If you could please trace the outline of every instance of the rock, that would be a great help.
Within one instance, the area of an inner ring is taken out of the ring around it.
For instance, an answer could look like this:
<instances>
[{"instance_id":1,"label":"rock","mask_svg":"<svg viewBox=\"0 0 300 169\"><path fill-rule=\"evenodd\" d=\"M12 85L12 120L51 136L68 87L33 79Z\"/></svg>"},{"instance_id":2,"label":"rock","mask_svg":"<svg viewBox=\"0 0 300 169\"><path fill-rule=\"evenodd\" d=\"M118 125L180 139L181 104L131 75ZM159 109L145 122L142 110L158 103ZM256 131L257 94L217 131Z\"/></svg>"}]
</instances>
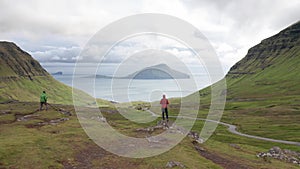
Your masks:
<instances>
[{"instance_id":1,"label":"rock","mask_svg":"<svg viewBox=\"0 0 300 169\"><path fill-rule=\"evenodd\" d=\"M99 119L103 122L107 122L106 118L102 116L103 117L99 117Z\"/></svg>"},{"instance_id":2,"label":"rock","mask_svg":"<svg viewBox=\"0 0 300 169\"><path fill-rule=\"evenodd\" d=\"M118 102L114 101L110 101L110 103L114 104L118 104Z\"/></svg>"},{"instance_id":3,"label":"rock","mask_svg":"<svg viewBox=\"0 0 300 169\"><path fill-rule=\"evenodd\" d=\"M166 165L167 168L170 168L177 167L177 166L181 168L185 168L185 166L179 162L175 161L169 161Z\"/></svg>"},{"instance_id":4,"label":"rock","mask_svg":"<svg viewBox=\"0 0 300 169\"><path fill-rule=\"evenodd\" d=\"M59 108L59 112L60 112L65 115L70 116L72 116L71 112L66 110L62 108Z\"/></svg>"},{"instance_id":5,"label":"rock","mask_svg":"<svg viewBox=\"0 0 300 169\"><path fill-rule=\"evenodd\" d=\"M142 108L139 104L138 106L136 106L137 111L138 110L142 110Z\"/></svg>"},{"instance_id":6,"label":"rock","mask_svg":"<svg viewBox=\"0 0 300 169\"><path fill-rule=\"evenodd\" d=\"M169 122L162 120L157 122L157 126L162 126L164 130L165 129L168 129L169 127L168 122L169 124Z\"/></svg>"},{"instance_id":7,"label":"rock","mask_svg":"<svg viewBox=\"0 0 300 169\"><path fill-rule=\"evenodd\" d=\"M241 147L236 144L231 143L230 145L229 143L229 146L235 148L236 149L240 149Z\"/></svg>"},{"instance_id":8,"label":"rock","mask_svg":"<svg viewBox=\"0 0 300 169\"><path fill-rule=\"evenodd\" d=\"M20 116L22 117L17 117L17 121L27 121L35 117L38 117L40 115L36 114L29 114L31 115Z\"/></svg>"},{"instance_id":9,"label":"rock","mask_svg":"<svg viewBox=\"0 0 300 169\"><path fill-rule=\"evenodd\" d=\"M169 134L174 134L174 135L178 134L182 135L186 135L187 131L188 132L184 127L178 126L174 124L172 124L169 128L169 124L167 124L171 122L162 121L158 121L156 126L149 126L151 127L141 128L135 129L135 131L140 132L144 132L148 134L152 134L150 133L157 131L165 132ZM199 139L198 140L199 142Z\"/></svg>"},{"instance_id":10,"label":"rock","mask_svg":"<svg viewBox=\"0 0 300 169\"><path fill-rule=\"evenodd\" d=\"M199 138L199 134L195 132L191 131L190 131L188 135L189 136L192 138L197 139Z\"/></svg>"},{"instance_id":11,"label":"rock","mask_svg":"<svg viewBox=\"0 0 300 169\"><path fill-rule=\"evenodd\" d=\"M200 152L205 152L205 149L197 145L194 146L197 151Z\"/></svg>"},{"instance_id":12,"label":"rock","mask_svg":"<svg viewBox=\"0 0 300 169\"><path fill-rule=\"evenodd\" d=\"M167 139L163 137L157 137L153 136L151 137L146 137L146 140L150 143L155 143L157 145L161 144L162 145L167 144L168 139Z\"/></svg>"},{"instance_id":13,"label":"rock","mask_svg":"<svg viewBox=\"0 0 300 169\"><path fill-rule=\"evenodd\" d=\"M277 154L281 153L282 150L280 150L282 149L276 146L274 147L272 147L269 151L269 153L273 154Z\"/></svg>"},{"instance_id":14,"label":"rock","mask_svg":"<svg viewBox=\"0 0 300 169\"><path fill-rule=\"evenodd\" d=\"M153 126L145 128L140 128L136 129L136 131L143 132L152 132L159 129L164 129L164 126L160 125L156 126Z\"/></svg>"},{"instance_id":15,"label":"rock","mask_svg":"<svg viewBox=\"0 0 300 169\"><path fill-rule=\"evenodd\" d=\"M157 121L157 125L162 125L163 124L163 120L159 120L161 121Z\"/></svg>"},{"instance_id":16,"label":"rock","mask_svg":"<svg viewBox=\"0 0 300 169\"><path fill-rule=\"evenodd\" d=\"M6 115L7 114L11 114L11 112L9 111L2 111L1 114Z\"/></svg>"},{"instance_id":17,"label":"rock","mask_svg":"<svg viewBox=\"0 0 300 169\"><path fill-rule=\"evenodd\" d=\"M272 156L268 151L266 154L267 157L272 157Z\"/></svg>"},{"instance_id":18,"label":"rock","mask_svg":"<svg viewBox=\"0 0 300 169\"><path fill-rule=\"evenodd\" d=\"M70 119L68 118L60 118L58 119L51 120L48 122L39 122L38 125L40 126L52 124L50 125L57 125L57 124L62 122L67 121Z\"/></svg>"},{"instance_id":19,"label":"rock","mask_svg":"<svg viewBox=\"0 0 300 169\"><path fill-rule=\"evenodd\" d=\"M57 123L67 121L70 119L68 118L59 118L61 119L50 120L49 124L50 123Z\"/></svg>"},{"instance_id":20,"label":"rock","mask_svg":"<svg viewBox=\"0 0 300 169\"><path fill-rule=\"evenodd\" d=\"M97 121L102 122L107 122L106 118L102 116L98 116L96 117L91 117L92 120L96 119Z\"/></svg>"},{"instance_id":21,"label":"rock","mask_svg":"<svg viewBox=\"0 0 300 169\"><path fill-rule=\"evenodd\" d=\"M267 152L261 152L257 154L257 157L263 158L268 157L291 163L300 165L300 159L299 152L297 152L285 149L283 150L279 147L273 147Z\"/></svg>"},{"instance_id":22,"label":"rock","mask_svg":"<svg viewBox=\"0 0 300 169\"><path fill-rule=\"evenodd\" d=\"M199 143L203 143L205 141L201 138L200 138L199 134L195 132L191 131L188 133L188 136L192 138Z\"/></svg>"},{"instance_id":23,"label":"rock","mask_svg":"<svg viewBox=\"0 0 300 169\"><path fill-rule=\"evenodd\" d=\"M300 158L300 153L297 153L297 152L285 149L283 150L282 150L284 154L289 154L296 157Z\"/></svg>"},{"instance_id":24,"label":"rock","mask_svg":"<svg viewBox=\"0 0 300 169\"><path fill-rule=\"evenodd\" d=\"M262 157L264 153L260 152L262 153L258 153L256 156L259 158Z\"/></svg>"}]
</instances>

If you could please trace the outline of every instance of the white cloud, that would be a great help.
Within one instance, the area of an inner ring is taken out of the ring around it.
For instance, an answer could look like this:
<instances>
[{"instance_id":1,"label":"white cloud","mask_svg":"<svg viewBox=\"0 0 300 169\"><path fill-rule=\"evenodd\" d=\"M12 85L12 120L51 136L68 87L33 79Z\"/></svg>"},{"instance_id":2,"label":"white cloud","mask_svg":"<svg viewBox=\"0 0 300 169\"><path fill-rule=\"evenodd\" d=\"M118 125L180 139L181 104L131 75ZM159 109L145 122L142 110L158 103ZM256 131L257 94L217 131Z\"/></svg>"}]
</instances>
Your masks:
<instances>
[{"instance_id":1,"label":"white cloud","mask_svg":"<svg viewBox=\"0 0 300 169\"><path fill-rule=\"evenodd\" d=\"M74 47L65 48L67 47L47 47L48 49L49 50L41 51L30 52L30 54L34 56L34 58L40 61L41 62L74 62L74 58L78 58L79 53L81 50L81 48L76 46L72 46Z\"/></svg>"},{"instance_id":2,"label":"white cloud","mask_svg":"<svg viewBox=\"0 0 300 169\"><path fill-rule=\"evenodd\" d=\"M116 20L129 15L147 12L168 14L178 17L187 21L194 25L205 35L215 48L218 55L226 70L245 55L248 49L262 40L276 33L291 24L299 20L300 12L300 0L294 0L287 1L277 0L244 0L238 1L230 0L226 1L218 0L214 1L208 0L151 0L131 1L127 0L123 1L114 0L110 1L84 0L73 1L69 0L29 0L25 1L21 0L1 0L0 3L1 8L0 13L0 35L1 39L15 42L41 62L49 62L53 61L68 62L73 62L78 58L78 54L93 34L106 25ZM128 55L137 51L143 47L152 47L156 45L155 39L146 39L137 42L117 47L112 52L112 56L109 61L115 62L119 61L124 55ZM175 53L187 62L193 62L192 57L189 57L188 51L182 50L174 43L166 41L160 43L164 50ZM146 40L150 41L146 44L137 44Z\"/></svg>"},{"instance_id":3,"label":"white cloud","mask_svg":"<svg viewBox=\"0 0 300 169\"><path fill-rule=\"evenodd\" d=\"M185 46L178 41L163 36L150 34L142 34L144 35L136 36L132 37L121 42L111 48L106 55L102 61L100 55L101 53L105 53L108 51L105 51L108 46L100 41L100 45L92 44L86 47L84 51L81 54L83 58L81 58L81 62L102 62L119 63L124 61L137 53L145 51L150 49L158 51L164 51L169 53L169 56L173 56L173 59L177 58L181 60L184 64L199 64L200 62L196 55L193 54L187 46ZM137 63L142 64L141 62L149 62L149 59L155 59L148 53ZM172 62L172 58L169 58L170 62ZM159 61L159 58L156 57L156 60Z\"/></svg>"}]
</instances>

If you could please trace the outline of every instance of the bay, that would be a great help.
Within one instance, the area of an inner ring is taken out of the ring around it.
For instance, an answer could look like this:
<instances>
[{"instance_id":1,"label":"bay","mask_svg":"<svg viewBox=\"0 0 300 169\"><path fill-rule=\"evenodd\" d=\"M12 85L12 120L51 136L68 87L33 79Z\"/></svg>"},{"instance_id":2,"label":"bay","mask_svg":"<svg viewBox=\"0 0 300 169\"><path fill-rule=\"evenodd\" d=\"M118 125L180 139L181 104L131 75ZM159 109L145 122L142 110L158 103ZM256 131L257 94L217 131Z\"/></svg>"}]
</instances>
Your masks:
<instances>
[{"instance_id":1,"label":"bay","mask_svg":"<svg viewBox=\"0 0 300 169\"><path fill-rule=\"evenodd\" d=\"M87 72L84 74L76 75L76 78L83 79L79 81L80 85L76 85L76 87L86 92L92 96L98 98L107 100L120 102L139 101L155 101L161 98L162 94L166 94L168 98L179 97L183 97L193 93L194 92L207 86L210 85L209 78L200 68L195 66L191 66L194 70L192 73L193 79L192 83L196 83L190 88L191 83L191 79L128 79L94 78L91 74L89 70L90 66L86 65L88 66L83 68ZM48 65L42 65L48 72L53 73L60 71L64 73L61 75L52 75L55 79L69 86L73 87L73 80L74 64L66 64L62 65L58 64L52 64ZM111 75L115 65L111 64L107 64L101 67L101 73L104 75Z\"/></svg>"}]
</instances>

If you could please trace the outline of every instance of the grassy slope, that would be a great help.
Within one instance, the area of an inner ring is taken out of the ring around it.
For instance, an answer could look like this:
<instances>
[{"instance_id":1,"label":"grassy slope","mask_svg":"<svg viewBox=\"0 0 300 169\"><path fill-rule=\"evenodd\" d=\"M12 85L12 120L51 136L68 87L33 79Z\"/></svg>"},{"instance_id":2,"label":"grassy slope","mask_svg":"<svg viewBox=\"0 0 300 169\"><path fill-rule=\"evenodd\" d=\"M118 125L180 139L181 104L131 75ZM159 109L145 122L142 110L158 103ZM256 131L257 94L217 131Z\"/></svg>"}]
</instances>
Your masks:
<instances>
[{"instance_id":1,"label":"grassy slope","mask_svg":"<svg viewBox=\"0 0 300 169\"><path fill-rule=\"evenodd\" d=\"M15 99L13 100L28 101L39 101L39 97L40 93L44 90L47 91L48 96L50 104L51 103L60 103L71 104L72 98L72 89L69 87L57 81L50 76L40 76L38 77L34 77L33 81L29 80L28 78L20 77L17 79L10 79L3 81L0 82L1 87L0 91L1 95L1 101L10 100Z\"/></svg>"},{"instance_id":2,"label":"grassy slope","mask_svg":"<svg viewBox=\"0 0 300 169\"><path fill-rule=\"evenodd\" d=\"M299 74L300 70L300 51L299 22L294 29L298 30L296 35L291 38L289 34L285 30L275 36L263 41L258 45L249 50L247 56L235 65L226 76L227 86L227 100L223 116L222 121L237 125L239 130L245 133L271 138L295 141L300 141L300 122L300 87L299 89L300 78ZM200 117L206 117L210 103L210 87L199 91L201 98L201 106Z\"/></svg>"},{"instance_id":3,"label":"grassy slope","mask_svg":"<svg viewBox=\"0 0 300 169\"><path fill-rule=\"evenodd\" d=\"M56 80L51 76L34 76L32 81L27 78L23 77L19 77L16 79L7 79L0 82L0 102L3 102L11 100L27 101L34 102L38 102L40 94L44 89L47 93L48 99L48 103L55 103L73 105L72 88ZM82 104L95 104L87 101L93 100L91 96L79 90L73 89L79 91L75 94L79 94L81 99L86 102ZM97 99L97 103L100 105L110 105L109 101L106 101L101 99Z\"/></svg>"},{"instance_id":4,"label":"grassy slope","mask_svg":"<svg viewBox=\"0 0 300 169\"><path fill-rule=\"evenodd\" d=\"M257 135L280 139L296 141L300 141L300 133L298 132L300 129L300 105L299 101L300 92L299 88L300 78L299 74L300 70L300 56L299 35L296 45L288 49L283 49L283 51L269 52L268 54L270 59L273 59L267 62L272 64L260 71L255 68L251 68L258 73L251 75L243 75L242 77L236 78L230 75L226 78L228 86L228 101L226 107L225 117L228 122L234 123L240 126L239 129L244 132ZM261 62L259 59L255 62Z\"/></svg>"},{"instance_id":5,"label":"grassy slope","mask_svg":"<svg viewBox=\"0 0 300 169\"><path fill-rule=\"evenodd\" d=\"M0 103L9 100L34 101L39 101L39 97L40 93L44 90L49 94L49 101L52 103L65 103L70 104L72 100L71 93L71 88L57 81L51 77L49 73L44 70L39 63L31 57L28 53L24 51L15 44L10 42L0 42L0 61L1 65L0 70Z\"/></svg>"},{"instance_id":6,"label":"grassy slope","mask_svg":"<svg viewBox=\"0 0 300 169\"><path fill-rule=\"evenodd\" d=\"M0 41L0 61L1 65L0 72L0 76L1 78L24 76L22 77L43 76L49 75L41 66L38 62L31 57L28 53L24 51L15 44L11 42L6 42Z\"/></svg>"},{"instance_id":7,"label":"grassy slope","mask_svg":"<svg viewBox=\"0 0 300 169\"><path fill-rule=\"evenodd\" d=\"M29 114L35 110L35 103L12 103L8 104L0 104L0 110L7 110L10 114L0 116L1 133L0 138L0 167L27 168L62 168L68 166L76 166L87 167L87 163L92 168L97 168L101 167L106 168L163 168L168 161L179 159L190 168L195 168L195 166L207 165L216 168L221 168L202 157L197 155L197 151L194 151L189 140L186 140L171 151L163 155L152 158L140 159L130 159L121 157L108 153L94 144L86 135L78 122L76 117L70 117L69 121L56 125L47 125L40 127L31 127L41 122L64 117L64 116L52 109L45 111L35 113L37 117L27 121L15 121L15 115L24 115ZM129 127L135 128L142 127L131 124L118 114L105 115L109 118L120 122L119 129L125 131L125 134L134 135L134 130L125 130ZM72 109L72 106L56 105L56 107L61 107L68 110ZM5 119L5 116L12 116L11 120ZM86 152L86 157L77 157ZM93 156L92 152L98 154ZM87 159L80 159L82 158L89 158Z\"/></svg>"},{"instance_id":8,"label":"grassy slope","mask_svg":"<svg viewBox=\"0 0 300 169\"><path fill-rule=\"evenodd\" d=\"M65 117L65 116L51 108L47 111L43 111L34 113L35 117L26 121L15 121L15 117L32 113L36 108L39 103L29 103L15 102L17 103L0 104L0 110L8 112L8 114L0 115L0 167L15 168L62 168L66 167L87 168L164 168L168 161L179 161L188 168L213 168L217 169L222 167L203 157L194 149L191 138L186 138L178 145L169 151L156 157L141 159L130 159L117 156L105 151L94 144L86 135L77 120L75 116L67 117L71 120L54 125L35 126L37 123ZM231 163L256 168L297 168L297 166L276 160L270 159L266 161L255 156L256 153L267 150L269 146L279 145L284 148L299 149L299 147L287 146L249 139L230 134L225 128L220 126L209 141L202 145L197 145L206 149L205 151L214 154L216 159L222 158ZM116 128L124 134L134 136L138 136L134 129L154 124L155 122L148 124L141 124L133 123L125 119L119 113L107 113L103 111L109 122L115 122ZM56 106L74 112L73 107L64 105L54 105ZM233 143L239 145L241 149L235 149L228 144ZM198 128L202 126L203 122L197 122L194 127Z\"/></svg>"},{"instance_id":9,"label":"grassy slope","mask_svg":"<svg viewBox=\"0 0 300 169\"><path fill-rule=\"evenodd\" d=\"M26 52L24 51L15 44L10 42L0 42L0 102L5 102L10 100L29 101L38 102L41 92L45 90L47 92L48 96L49 103L73 104L72 93L72 88L61 83L54 79L47 71L43 69L41 65ZM86 98L92 98L84 92L75 92L84 100L92 100ZM98 99L99 104L109 104L108 102Z\"/></svg>"}]
</instances>

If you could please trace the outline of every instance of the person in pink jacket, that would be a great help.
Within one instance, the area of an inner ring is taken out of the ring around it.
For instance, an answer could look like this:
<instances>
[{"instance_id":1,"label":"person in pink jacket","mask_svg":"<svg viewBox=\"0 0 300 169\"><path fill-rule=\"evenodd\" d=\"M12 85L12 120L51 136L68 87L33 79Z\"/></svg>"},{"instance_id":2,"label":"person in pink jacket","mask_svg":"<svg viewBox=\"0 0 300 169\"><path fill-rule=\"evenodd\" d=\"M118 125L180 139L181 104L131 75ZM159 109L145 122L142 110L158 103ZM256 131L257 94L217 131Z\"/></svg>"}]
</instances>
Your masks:
<instances>
[{"instance_id":1,"label":"person in pink jacket","mask_svg":"<svg viewBox=\"0 0 300 169\"><path fill-rule=\"evenodd\" d=\"M165 95L163 95L163 97L160 102L161 105L162 115L163 120L165 120L165 116L166 114L166 118L168 122L168 106L169 102Z\"/></svg>"}]
</instances>

